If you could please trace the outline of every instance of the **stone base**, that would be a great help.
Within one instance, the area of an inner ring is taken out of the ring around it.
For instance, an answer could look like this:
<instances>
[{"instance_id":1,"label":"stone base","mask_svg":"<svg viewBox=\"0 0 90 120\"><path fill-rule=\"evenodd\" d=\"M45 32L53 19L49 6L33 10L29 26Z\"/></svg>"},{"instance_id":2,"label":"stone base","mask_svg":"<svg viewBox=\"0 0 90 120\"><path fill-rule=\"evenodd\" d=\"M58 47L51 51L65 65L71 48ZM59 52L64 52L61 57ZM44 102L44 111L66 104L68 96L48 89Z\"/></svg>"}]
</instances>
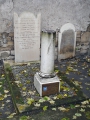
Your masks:
<instances>
[{"instance_id":1,"label":"stone base","mask_svg":"<svg viewBox=\"0 0 90 120\"><path fill-rule=\"evenodd\" d=\"M59 93L60 89L60 81L58 77L56 76L52 78L44 78L40 77L38 71L34 76L34 85L40 95L41 96L45 96L54 94Z\"/></svg>"}]
</instances>

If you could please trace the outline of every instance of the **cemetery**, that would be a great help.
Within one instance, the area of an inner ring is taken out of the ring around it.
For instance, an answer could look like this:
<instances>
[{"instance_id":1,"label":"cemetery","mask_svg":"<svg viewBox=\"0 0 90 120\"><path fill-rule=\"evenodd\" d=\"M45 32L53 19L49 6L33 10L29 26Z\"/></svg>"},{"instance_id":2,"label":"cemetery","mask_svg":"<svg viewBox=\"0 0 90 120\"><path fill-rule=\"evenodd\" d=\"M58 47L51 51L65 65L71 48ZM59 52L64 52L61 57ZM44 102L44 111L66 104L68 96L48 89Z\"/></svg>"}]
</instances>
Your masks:
<instances>
[{"instance_id":1,"label":"cemetery","mask_svg":"<svg viewBox=\"0 0 90 120\"><path fill-rule=\"evenodd\" d=\"M74 120L72 119L81 120L90 120L90 5L90 1L88 0L84 1L84 0L77 1L79 0L72 1L60 0L45 1L35 0L28 1L30 0L23 1L25 0L0 0L0 36L0 120L10 119L11 120Z\"/></svg>"}]
</instances>

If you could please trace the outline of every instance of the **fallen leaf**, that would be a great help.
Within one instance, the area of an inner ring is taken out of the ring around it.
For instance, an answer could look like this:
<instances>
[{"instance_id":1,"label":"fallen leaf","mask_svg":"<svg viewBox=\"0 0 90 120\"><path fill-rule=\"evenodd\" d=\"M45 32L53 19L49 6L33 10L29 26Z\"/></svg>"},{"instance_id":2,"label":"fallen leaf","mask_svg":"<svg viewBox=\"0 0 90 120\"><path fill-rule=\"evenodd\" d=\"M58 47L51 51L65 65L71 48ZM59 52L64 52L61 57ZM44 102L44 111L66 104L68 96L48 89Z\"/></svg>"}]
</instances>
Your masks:
<instances>
[{"instance_id":1,"label":"fallen leaf","mask_svg":"<svg viewBox=\"0 0 90 120\"><path fill-rule=\"evenodd\" d=\"M80 117L78 116L82 116L82 114L80 113L75 113L75 116Z\"/></svg>"},{"instance_id":2,"label":"fallen leaf","mask_svg":"<svg viewBox=\"0 0 90 120\"><path fill-rule=\"evenodd\" d=\"M6 103L9 103L10 101L11 100L6 100Z\"/></svg>"},{"instance_id":3,"label":"fallen leaf","mask_svg":"<svg viewBox=\"0 0 90 120\"><path fill-rule=\"evenodd\" d=\"M44 106L43 109L43 111L46 111L48 107L49 106Z\"/></svg>"},{"instance_id":4,"label":"fallen leaf","mask_svg":"<svg viewBox=\"0 0 90 120\"><path fill-rule=\"evenodd\" d=\"M23 115L25 116L21 116L19 120L30 120L30 117L28 116Z\"/></svg>"},{"instance_id":5,"label":"fallen leaf","mask_svg":"<svg viewBox=\"0 0 90 120\"><path fill-rule=\"evenodd\" d=\"M67 97L67 94L64 94L64 97Z\"/></svg>"},{"instance_id":6,"label":"fallen leaf","mask_svg":"<svg viewBox=\"0 0 90 120\"><path fill-rule=\"evenodd\" d=\"M39 103L42 103L46 101L42 98L43 99L39 99Z\"/></svg>"},{"instance_id":7,"label":"fallen leaf","mask_svg":"<svg viewBox=\"0 0 90 120\"><path fill-rule=\"evenodd\" d=\"M80 111L82 112L86 112L84 111L86 110L81 108Z\"/></svg>"},{"instance_id":8,"label":"fallen leaf","mask_svg":"<svg viewBox=\"0 0 90 120\"><path fill-rule=\"evenodd\" d=\"M13 116L17 113L13 113L6 118L13 118Z\"/></svg>"},{"instance_id":9,"label":"fallen leaf","mask_svg":"<svg viewBox=\"0 0 90 120\"><path fill-rule=\"evenodd\" d=\"M54 104L56 102L52 100L48 101L51 103L49 104Z\"/></svg>"},{"instance_id":10,"label":"fallen leaf","mask_svg":"<svg viewBox=\"0 0 90 120\"><path fill-rule=\"evenodd\" d=\"M59 110L65 112L66 110L66 112L70 110L63 107L58 107Z\"/></svg>"},{"instance_id":11,"label":"fallen leaf","mask_svg":"<svg viewBox=\"0 0 90 120\"><path fill-rule=\"evenodd\" d=\"M27 107L29 106L25 104L24 105L20 104L17 104L18 109L20 113L24 111L26 108Z\"/></svg>"},{"instance_id":12,"label":"fallen leaf","mask_svg":"<svg viewBox=\"0 0 90 120\"><path fill-rule=\"evenodd\" d=\"M26 87L22 87L22 90L25 91L26 91Z\"/></svg>"},{"instance_id":13,"label":"fallen leaf","mask_svg":"<svg viewBox=\"0 0 90 120\"><path fill-rule=\"evenodd\" d=\"M4 90L4 93L8 93L9 91L8 90Z\"/></svg>"},{"instance_id":14,"label":"fallen leaf","mask_svg":"<svg viewBox=\"0 0 90 120\"><path fill-rule=\"evenodd\" d=\"M52 108L53 111L56 111L56 108Z\"/></svg>"},{"instance_id":15,"label":"fallen leaf","mask_svg":"<svg viewBox=\"0 0 90 120\"><path fill-rule=\"evenodd\" d=\"M16 84L22 83L19 81L15 81Z\"/></svg>"},{"instance_id":16,"label":"fallen leaf","mask_svg":"<svg viewBox=\"0 0 90 120\"><path fill-rule=\"evenodd\" d=\"M35 103L34 106L39 107L40 107L40 104L39 103Z\"/></svg>"},{"instance_id":17,"label":"fallen leaf","mask_svg":"<svg viewBox=\"0 0 90 120\"><path fill-rule=\"evenodd\" d=\"M50 99L50 97L46 96L43 98L45 101L49 101Z\"/></svg>"},{"instance_id":18,"label":"fallen leaf","mask_svg":"<svg viewBox=\"0 0 90 120\"><path fill-rule=\"evenodd\" d=\"M0 95L0 100L3 100L4 99L4 95Z\"/></svg>"},{"instance_id":19,"label":"fallen leaf","mask_svg":"<svg viewBox=\"0 0 90 120\"><path fill-rule=\"evenodd\" d=\"M30 106L34 101L35 100L31 98L27 98L27 102Z\"/></svg>"},{"instance_id":20,"label":"fallen leaf","mask_svg":"<svg viewBox=\"0 0 90 120\"><path fill-rule=\"evenodd\" d=\"M84 105L86 104L89 104L89 101L87 100L82 102L80 103Z\"/></svg>"},{"instance_id":21,"label":"fallen leaf","mask_svg":"<svg viewBox=\"0 0 90 120\"><path fill-rule=\"evenodd\" d=\"M75 107L80 107L80 105L75 105Z\"/></svg>"},{"instance_id":22,"label":"fallen leaf","mask_svg":"<svg viewBox=\"0 0 90 120\"><path fill-rule=\"evenodd\" d=\"M74 114L72 119L77 119L77 115L76 117Z\"/></svg>"}]
</instances>

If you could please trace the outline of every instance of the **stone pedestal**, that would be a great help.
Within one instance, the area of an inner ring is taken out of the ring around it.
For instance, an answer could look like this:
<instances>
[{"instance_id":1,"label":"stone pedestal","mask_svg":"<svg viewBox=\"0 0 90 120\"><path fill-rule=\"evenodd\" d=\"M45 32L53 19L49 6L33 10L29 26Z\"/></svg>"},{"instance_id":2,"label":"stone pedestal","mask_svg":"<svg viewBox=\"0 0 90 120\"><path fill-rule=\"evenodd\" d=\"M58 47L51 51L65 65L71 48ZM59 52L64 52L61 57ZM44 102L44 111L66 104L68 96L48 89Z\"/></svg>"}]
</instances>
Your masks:
<instances>
[{"instance_id":1,"label":"stone pedestal","mask_svg":"<svg viewBox=\"0 0 90 120\"><path fill-rule=\"evenodd\" d=\"M42 32L41 47L41 63L40 72L36 73L34 77L34 85L40 95L40 96L44 96L54 94L59 93L60 89L60 83L59 79L54 72L54 60L55 42L53 38L53 32L55 31L44 31Z\"/></svg>"},{"instance_id":2,"label":"stone pedestal","mask_svg":"<svg viewBox=\"0 0 90 120\"><path fill-rule=\"evenodd\" d=\"M60 89L60 82L58 77L57 76L50 78L44 78L40 77L39 73L36 73L34 77L34 85L40 95L41 96L45 96L53 94L59 93Z\"/></svg>"}]
</instances>

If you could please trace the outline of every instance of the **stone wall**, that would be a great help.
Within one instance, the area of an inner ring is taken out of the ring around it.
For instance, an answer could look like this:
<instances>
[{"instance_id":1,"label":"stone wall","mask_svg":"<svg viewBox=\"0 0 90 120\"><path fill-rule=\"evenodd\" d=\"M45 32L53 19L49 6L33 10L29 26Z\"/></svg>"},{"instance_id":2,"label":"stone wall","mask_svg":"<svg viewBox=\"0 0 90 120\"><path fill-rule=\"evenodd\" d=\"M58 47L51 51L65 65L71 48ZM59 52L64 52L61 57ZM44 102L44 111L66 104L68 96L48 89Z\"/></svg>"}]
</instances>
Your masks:
<instances>
[{"instance_id":1,"label":"stone wall","mask_svg":"<svg viewBox=\"0 0 90 120\"><path fill-rule=\"evenodd\" d=\"M0 56L1 56L3 52L7 52L9 56L7 59L14 59L14 26L13 15L15 11L18 14L23 13L21 12L27 11L35 14L36 15L37 13L41 13L41 31L42 29L53 30L60 29L62 25L66 24L68 22L72 23L74 25L77 32L76 50L76 54L83 54L87 52L89 46L90 36L90 26L87 25L90 24L90 0L0 0ZM55 54L55 60L57 57L57 43L56 43ZM57 35L56 37L56 42L57 42Z\"/></svg>"},{"instance_id":2,"label":"stone wall","mask_svg":"<svg viewBox=\"0 0 90 120\"><path fill-rule=\"evenodd\" d=\"M78 31L80 32L77 32L76 45L76 55L83 54L87 53L89 48L90 40L90 31L86 31L82 32Z\"/></svg>"},{"instance_id":3,"label":"stone wall","mask_svg":"<svg viewBox=\"0 0 90 120\"><path fill-rule=\"evenodd\" d=\"M7 53L9 56L4 59L14 59L15 58L14 54L15 56L14 49L14 33L12 32L8 33L4 32L5 33L1 33L0 36L0 59L2 54L3 53ZM90 31L85 31L83 32L79 31L77 32L76 41L76 50L75 55L78 55L87 53L89 48L90 36ZM57 45L57 41L58 37L57 34L54 39L56 39L55 52L55 59L57 59L57 53L58 55L57 49L58 49Z\"/></svg>"},{"instance_id":4,"label":"stone wall","mask_svg":"<svg viewBox=\"0 0 90 120\"><path fill-rule=\"evenodd\" d=\"M14 59L14 33L12 32L8 33L4 32L5 33L1 33L0 36L0 58L5 59ZM6 55L6 53L7 53L7 54ZM4 56L4 57L3 58L3 56ZM6 56L6 57L5 58L5 56Z\"/></svg>"},{"instance_id":5,"label":"stone wall","mask_svg":"<svg viewBox=\"0 0 90 120\"><path fill-rule=\"evenodd\" d=\"M15 11L18 15L19 14L26 11L33 13L36 15L38 14L36 13L41 13L42 28L40 29L56 30L58 28L62 28L60 27L68 22L72 23L75 27L77 32L78 31L86 31L86 29L88 25L90 22L90 0L0 0L0 33L7 32L12 32L14 31L13 22L14 13Z\"/></svg>"}]
</instances>

